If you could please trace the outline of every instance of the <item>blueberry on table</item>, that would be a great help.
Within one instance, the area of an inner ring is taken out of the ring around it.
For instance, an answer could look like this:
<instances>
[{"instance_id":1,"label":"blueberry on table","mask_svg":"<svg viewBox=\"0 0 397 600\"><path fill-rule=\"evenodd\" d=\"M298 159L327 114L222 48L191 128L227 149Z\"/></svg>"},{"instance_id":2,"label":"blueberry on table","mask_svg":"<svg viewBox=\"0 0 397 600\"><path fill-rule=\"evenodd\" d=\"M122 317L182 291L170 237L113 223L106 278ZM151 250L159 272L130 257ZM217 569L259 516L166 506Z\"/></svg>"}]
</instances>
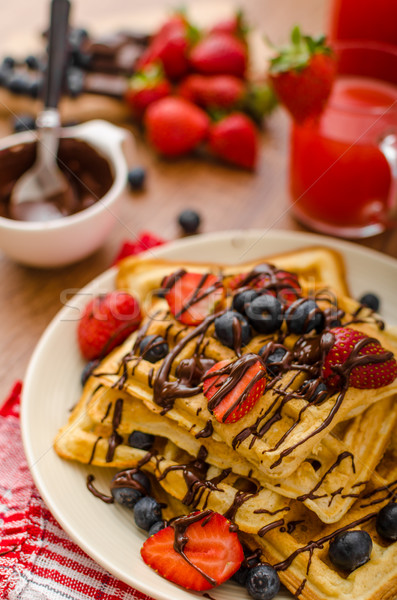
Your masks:
<instances>
[{"instance_id":1,"label":"blueberry on table","mask_svg":"<svg viewBox=\"0 0 397 600\"><path fill-rule=\"evenodd\" d=\"M393 541L397 541L397 503L391 502L383 507L378 514L376 520L376 529L378 534L383 538L387 540Z\"/></svg>"},{"instance_id":2,"label":"blueberry on table","mask_svg":"<svg viewBox=\"0 0 397 600\"><path fill-rule=\"evenodd\" d=\"M248 573L245 585L248 593L255 600L271 600L278 594L280 587L280 582L279 577L275 569L270 564L262 563L251 568Z\"/></svg>"},{"instance_id":3,"label":"blueberry on table","mask_svg":"<svg viewBox=\"0 0 397 600\"><path fill-rule=\"evenodd\" d=\"M144 530L149 531L152 526L157 522L161 520L161 506L153 497L149 496L144 496L137 502L134 508L134 517L136 525Z\"/></svg>"},{"instance_id":4,"label":"blueberry on table","mask_svg":"<svg viewBox=\"0 0 397 600\"><path fill-rule=\"evenodd\" d=\"M370 536L366 531L356 530L339 533L330 543L329 548L329 557L331 561L337 568L351 572L364 564L369 560L372 549L372 541Z\"/></svg>"},{"instance_id":5,"label":"blueberry on table","mask_svg":"<svg viewBox=\"0 0 397 600\"><path fill-rule=\"evenodd\" d=\"M285 356L287 352L286 348L280 347L276 347L274 351L269 354L268 355L265 360L266 368L269 374L274 377L278 375L280 371L281 363ZM260 348L258 354L261 356L265 355L269 345L268 343Z\"/></svg>"},{"instance_id":6,"label":"blueberry on table","mask_svg":"<svg viewBox=\"0 0 397 600\"><path fill-rule=\"evenodd\" d=\"M199 214L195 211L191 209L186 209L179 214L178 218L178 222L180 226L185 234L192 234L196 233L201 223L201 219Z\"/></svg>"},{"instance_id":7,"label":"blueberry on table","mask_svg":"<svg viewBox=\"0 0 397 600\"><path fill-rule=\"evenodd\" d=\"M372 293L365 293L359 300L360 303L376 312L378 312L380 305L380 300L378 296Z\"/></svg>"},{"instance_id":8,"label":"blueberry on table","mask_svg":"<svg viewBox=\"0 0 397 600\"><path fill-rule=\"evenodd\" d=\"M25 59L25 63L30 70L39 70L40 66L40 65L39 61L37 57L33 55L27 55Z\"/></svg>"},{"instance_id":9,"label":"blueberry on table","mask_svg":"<svg viewBox=\"0 0 397 600\"><path fill-rule=\"evenodd\" d=\"M16 63L15 59L14 58L10 56L7 56L3 58L3 59L1 67L5 69L13 69Z\"/></svg>"},{"instance_id":10,"label":"blueberry on table","mask_svg":"<svg viewBox=\"0 0 397 600\"><path fill-rule=\"evenodd\" d=\"M146 172L144 168L139 166L132 168L128 171L128 183L131 190L135 191L139 191L143 189L145 183L146 177Z\"/></svg>"},{"instance_id":11,"label":"blueberry on table","mask_svg":"<svg viewBox=\"0 0 397 600\"><path fill-rule=\"evenodd\" d=\"M166 527L167 527L167 522L163 520L158 520L160 521L155 522L150 528L148 532L148 537L154 535Z\"/></svg>"},{"instance_id":12,"label":"blueberry on table","mask_svg":"<svg viewBox=\"0 0 397 600\"><path fill-rule=\"evenodd\" d=\"M14 118L13 123L13 129L15 133L28 130L33 130L36 128L36 124L35 120L32 116L28 115L19 115Z\"/></svg>"},{"instance_id":13,"label":"blueberry on table","mask_svg":"<svg viewBox=\"0 0 397 600\"><path fill-rule=\"evenodd\" d=\"M257 331L264 334L273 333L279 329L282 323L282 306L277 298L269 294L261 294L248 305L246 309L246 314L251 325Z\"/></svg>"},{"instance_id":14,"label":"blueberry on table","mask_svg":"<svg viewBox=\"0 0 397 600\"><path fill-rule=\"evenodd\" d=\"M249 304L258 296L258 292L252 289L248 289L236 294L233 298L232 304L232 308L243 315L246 315L246 310Z\"/></svg>"},{"instance_id":15,"label":"blueberry on table","mask_svg":"<svg viewBox=\"0 0 397 600\"><path fill-rule=\"evenodd\" d=\"M241 346L245 346L251 340L251 332L249 324L246 318L236 311L227 311L215 319L215 333L220 342L233 349L238 343L240 336L241 340Z\"/></svg>"},{"instance_id":16,"label":"blueberry on table","mask_svg":"<svg viewBox=\"0 0 397 600\"><path fill-rule=\"evenodd\" d=\"M289 306L285 314L285 319L287 323L288 332L295 334L304 334L316 329L317 334L323 330L325 318L324 319L324 314L313 299L300 299Z\"/></svg>"},{"instance_id":17,"label":"blueberry on table","mask_svg":"<svg viewBox=\"0 0 397 600\"><path fill-rule=\"evenodd\" d=\"M29 93L29 89L31 84L30 79L27 78L17 73L13 73L8 79L6 83L6 87L7 87L9 91L17 95L26 95Z\"/></svg>"},{"instance_id":18,"label":"blueberry on table","mask_svg":"<svg viewBox=\"0 0 397 600\"><path fill-rule=\"evenodd\" d=\"M135 430L129 435L128 440L128 445L136 449L149 450L152 448L155 438L153 435L139 431Z\"/></svg>"},{"instance_id":19,"label":"blueberry on table","mask_svg":"<svg viewBox=\"0 0 397 600\"><path fill-rule=\"evenodd\" d=\"M163 337L154 335L150 335L144 337L140 343L139 349L142 357L149 362L154 363L162 359L168 354L169 348L167 343Z\"/></svg>"}]
</instances>

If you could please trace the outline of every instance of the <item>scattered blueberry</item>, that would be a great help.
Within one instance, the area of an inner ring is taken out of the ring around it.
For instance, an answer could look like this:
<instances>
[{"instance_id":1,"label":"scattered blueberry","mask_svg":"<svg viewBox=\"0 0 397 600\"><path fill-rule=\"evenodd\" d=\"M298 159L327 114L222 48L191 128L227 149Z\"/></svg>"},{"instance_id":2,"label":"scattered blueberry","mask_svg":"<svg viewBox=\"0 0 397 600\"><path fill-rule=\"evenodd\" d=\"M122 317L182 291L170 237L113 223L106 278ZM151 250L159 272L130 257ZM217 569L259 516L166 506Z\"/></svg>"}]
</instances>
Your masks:
<instances>
[{"instance_id":1,"label":"scattered blueberry","mask_svg":"<svg viewBox=\"0 0 397 600\"><path fill-rule=\"evenodd\" d=\"M38 98L41 93L42 89L42 81L37 79L32 81L31 81L28 88L28 95L35 99Z\"/></svg>"},{"instance_id":2,"label":"scattered blueberry","mask_svg":"<svg viewBox=\"0 0 397 600\"><path fill-rule=\"evenodd\" d=\"M142 167L138 166L131 168L128 172L128 183L131 190L135 191L139 191L143 189L145 183L146 177L146 170Z\"/></svg>"},{"instance_id":3,"label":"scattered blueberry","mask_svg":"<svg viewBox=\"0 0 397 600\"><path fill-rule=\"evenodd\" d=\"M251 568L247 576L246 583L246 589L250 596L256 600L271 600L278 594L280 587L280 582L279 577L275 569L269 564L262 563Z\"/></svg>"},{"instance_id":4,"label":"scattered blueberry","mask_svg":"<svg viewBox=\"0 0 397 600\"><path fill-rule=\"evenodd\" d=\"M378 534L386 540L395 541L397 540L397 503L391 502L383 507L378 514L376 521L376 529Z\"/></svg>"},{"instance_id":5,"label":"scattered blueberry","mask_svg":"<svg viewBox=\"0 0 397 600\"><path fill-rule=\"evenodd\" d=\"M2 67L0 67L0 86L5 87L7 87L9 78L10 78L10 71Z\"/></svg>"},{"instance_id":6,"label":"scattered blueberry","mask_svg":"<svg viewBox=\"0 0 397 600\"><path fill-rule=\"evenodd\" d=\"M186 209L179 214L178 218L178 222L185 234L192 234L196 233L201 223L201 219L199 214L195 211L191 209Z\"/></svg>"},{"instance_id":7,"label":"scattered blueberry","mask_svg":"<svg viewBox=\"0 0 397 600\"><path fill-rule=\"evenodd\" d=\"M148 537L154 535L166 527L167 527L167 522L163 520L158 520L160 521L155 522L150 528L148 532Z\"/></svg>"},{"instance_id":8,"label":"scattered blueberry","mask_svg":"<svg viewBox=\"0 0 397 600\"><path fill-rule=\"evenodd\" d=\"M246 318L236 311L227 311L215 319L215 332L220 342L233 349L238 342L238 329L239 325L237 321L239 321L241 329L241 346L245 346L251 340L251 332L249 324Z\"/></svg>"},{"instance_id":9,"label":"scattered blueberry","mask_svg":"<svg viewBox=\"0 0 397 600\"><path fill-rule=\"evenodd\" d=\"M86 29L82 28L74 28L70 30L69 35L69 44L72 50L80 49L81 45L86 41L88 37L88 33Z\"/></svg>"},{"instance_id":10,"label":"scattered blueberry","mask_svg":"<svg viewBox=\"0 0 397 600\"><path fill-rule=\"evenodd\" d=\"M84 90L84 72L80 68L76 67L69 67L66 72L66 87L69 94L72 98L78 97Z\"/></svg>"},{"instance_id":11,"label":"scattered blueberry","mask_svg":"<svg viewBox=\"0 0 397 600\"><path fill-rule=\"evenodd\" d=\"M148 496L143 496L136 504L134 510L134 515L135 521L137 526L147 531L158 521L161 520L161 507L159 503L152 497Z\"/></svg>"},{"instance_id":12,"label":"scattered blueberry","mask_svg":"<svg viewBox=\"0 0 397 600\"><path fill-rule=\"evenodd\" d=\"M154 335L150 335L143 338L139 346L141 355L144 359L152 363L155 363L163 358L168 354L169 348L167 343L163 337Z\"/></svg>"},{"instance_id":13,"label":"scattered blueberry","mask_svg":"<svg viewBox=\"0 0 397 600\"><path fill-rule=\"evenodd\" d=\"M77 50L72 51L72 64L85 70L86 70L90 67L92 60L92 55L79 49L75 49Z\"/></svg>"},{"instance_id":14,"label":"scattered blueberry","mask_svg":"<svg viewBox=\"0 0 397 600\"><path fill-rule=\"evenodd\" d=\"M233 309L242 314L245 315L247 306L258 296L258 292L252 289L248 289L241 292L237 294L233 297L232 305Z\"/></svg>"},{"instance_id":15,"label":"scattered blueberry","mask_svg":"<svg viewBox=\"0 0 397 600\"><path fill-rule=\"evenodd\" d=\"M282 347L278 347L266 357L265 362L267 370L270 374L274 377L278 375L280 371L280 364L288 350ZM258 353L261 357L265 354L269 344L267 344L261 348Z\"/></svg>"},{"instance_id":16,"label":"scattered blueberry","mask_svg":"<svg viewBox=\"0 0 397 600\"><path fill-rule=\"evenodd\" d=\"M4 56L2 63L2 67L5 69L13 69L16 63L15 59L14 58L10 56L6 56L5 58Z\"/></svg>"},{"instance_id":17,"label":"scattered blueberry","mask_svg":"<svg viewBox=\"0 0 397 600\"><path fill-rule=\"evenodd\" d=\"M302 300L300 299L290 305L285 314L285 318L289 332L295 334L302 334L310 332L314 329L319 333L320 333L324 326L324 314L313 299L308 299Z\"/></svg>"},{"instance_id":18,"label":"scattered blueberry","mask_svg":"<svg viewBox=\"0 0 397 600\"><path fill-rule=\"evenodd\" d=\"M127 485L120 487L112 487L111 483L111 493L115 501L116 502L128 508L132 509L139 500L145 498L140 490L131 485ZM150 491L150 482L147 476L142 471L138 471L132 474L132 479L145 489L148 494ZM120 475L118 472L113 479L112 483L117 480Z\"/></svg>"},{"instance_id":19,"label":"scattered blueberry","mask_svg":"<svg viewBox=\"0 0 397 600\"><path fill-rule=\"evenodd\" d=\"M83 386L84 386L89 377L92 373L94 369L98 366L100 360L96 359L88 362L83 369L80 379L82 387Z\"/></svg>"},{"instance_id":20,"label":"scattered blueberry","mask_svg":"<svg viewBox=\"0 0 397 600\"><path fill-rule=\"evenodd\" d=\"M27 95L29 91L29 88L31 84L30 80L23 76L17 73L13 73L9 78L6 84L9 91L15 94L22 95Z\"/></svg>"},{"instance_id":21,"label":"scattered blueberry","mask_svg":"<svg viewBox=\"0 0 397 600\"><path fill-rule=\"evenodd\" d=\"M356 530L343 532L337 535L331 542L329 546L329 557L331 561L336 567L346 571L352 571L366 563L369 560L372 549L372 541L370 536L366 531Z\"/></svg>"},{"instance_id":22,"label":"scattered blueberry","mask_svg":"<svg viewBox=\"0 0 397 600\"><path fill-rule=\"evenodd\" d=\"M362 305L366 306L376 312L380 311L379 310L380 304L380 300L378 296L372 293L367 293L362 296L359 300L359 301Z\"/></svg>"},{"instance_id":23,"label":"scattered blueberry","mask_svg":"<svg viewBox=\"0 0 397 600\"><path fill-rule=\"evenodd\" d=\"M19 132L29 130L33 130L36 128L36 124L35 120L32 116L28 115L20 115L15 117L13 124L13 128L14 132Z\"/></svg>"},{"instance_id":24,"label":"scattered blueberry","mask_svg":"<svg viewBox=\"0 0 397 600\"><path fill-rule=\"evenodd\" d=\"M261 294L248 305L246 309L246 314L251 325L260 333L272 333L276 331L280 328L282 321L282 306L277 298L269 294Z\"/></svg>"},{"instance_id":25,"label":"scattered blueberry","mask_svg":"<svg viewBox=\"0 0 397 600\"><path fill-rule=\"evenodd\" d=\"M25 63L30 70L39 70L40 66L40 65L39 61L37 57L33 55L28 55L25 59Z\"/></svg>"},{"instance_id":26,"label":"scattered blueberry","mask_svg":"<svg viewBox=\"0 0 397 600\"><path fill-rule=\"evenodd\" d=\"M128 440L128 445L134 448L145 450L149 450L152 448L155 438L153 435L149 434L139 431L135 430L129 435Z\"/></svg>"}]
</instances>

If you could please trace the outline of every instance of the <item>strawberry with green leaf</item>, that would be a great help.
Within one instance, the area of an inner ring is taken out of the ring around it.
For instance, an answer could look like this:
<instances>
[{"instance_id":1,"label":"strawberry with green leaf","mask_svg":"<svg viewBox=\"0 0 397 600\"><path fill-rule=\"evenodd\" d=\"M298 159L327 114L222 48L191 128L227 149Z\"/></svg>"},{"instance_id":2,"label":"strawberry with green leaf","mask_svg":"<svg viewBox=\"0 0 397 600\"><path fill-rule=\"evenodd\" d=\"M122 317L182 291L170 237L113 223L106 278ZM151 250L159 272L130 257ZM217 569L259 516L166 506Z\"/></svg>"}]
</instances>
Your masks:
<instances>
[{"instance_id":1,"label":"strawberry with green leaf","mask_svg":"<svg viewBox=\"0 0 397 600\"><path fill-rule=\"evenodd\" d=\"M162 67L160 63L153 63L145 66L131 77L128 84L128 88L124 97L132 112L136 117L141 118L149 105L158 100L171 94L172 88L170 83L166 78Z\"/></svg>"},{"instance_id":2,"label":"strawberry with green leaf","mask_svg":"<svg viewBox=\"0 0 397 600\"><path fill-rule=\"evenodd\" d=\"M331 92L333 83L336 73L336 58L330 47L326 45L324 36L315 38L302 34L297 25L292 31L290 45L279 50L277 55L270 61L269 76L275 92L280 102L289 112L295 121L300 124L308 120L318 119L324 109Z\"/></svg>"}]
</instances>

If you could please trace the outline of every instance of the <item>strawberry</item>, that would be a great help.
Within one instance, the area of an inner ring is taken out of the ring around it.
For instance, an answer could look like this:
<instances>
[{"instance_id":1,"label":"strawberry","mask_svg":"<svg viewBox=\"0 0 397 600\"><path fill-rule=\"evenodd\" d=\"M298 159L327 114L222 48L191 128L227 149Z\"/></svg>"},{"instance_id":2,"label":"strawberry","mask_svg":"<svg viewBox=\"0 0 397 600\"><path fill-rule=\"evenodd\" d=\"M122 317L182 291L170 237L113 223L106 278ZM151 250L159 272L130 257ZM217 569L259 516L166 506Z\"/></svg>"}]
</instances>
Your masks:
<instances>
[{"instance_id":1,"label":"strawberry","mask_svg":"<svg viewBox=\"0 0 397 600\"><path fill-rule=\"evenodd\" d=\"M129 256L133 256L157 246L164 244L165 240L157 236L150 232L144 231L134 240L124 240L120 247L119 251L116 256L113 262L113 265L116 264L123 259Z\"/></svg>"},{"instance_id":2,"label":"strawberry","mask_svg":"<svg viewBox=\"0 0 397 600\"><path fill-rule=\"evenodd\" d=\"M266 385L266 369L257 355L253 354L247 354L233 362L226 360L216 363L204 376L203 393L209 401L208 408L219 422L228 423L233 423L241 419L252 409L263 393ZM233 386L234 379L236 382Z\"/></svg>"},{"instance_id":3,"label":"strawberry","mask_svg":"<svg viewBox=\"0 0 397 600\"><path fill-rule=\"evenodd\" d=\"M292 32L291 37L292 45L282 50L270 62L269 75L278 99L286 108L297 123L302 123L310 119L318 119L322 112L330 95L336 72L336 59L330 48L326 46L324 36L316 39L301 35L299 28L295 27Z\"/></svg>"},{"instance_id":4,"label":"strawberry","mask_svg":"<svg viewBox=\"0 0 397 600\"><path fill-rule=\"evenodd\" d=\"M281 303L287 306L299 298L302 294L302 290L297 277L294 273L282 270L276 270L273 277L270 273L259 273L252 279L246 283L247 273L241 273L232 277L228 280L227 285L232 291L236 291L241 287L249 287L258 290L266 288L268 293L278 297Z\"/></svg>"},{"instance_id":5,"label":"strawberry","mask_svg":"<svg viewBox=\"0 0 397 600\"><path fill-rule=\"evenodd\" d=\"M139 58L135 66L139 70L145 65L160 61L167 76L172 80L181 78L186 74L189 68L188 51L190 43L196 38L196 31L188 22L183 14L176 14L167 20L152 38L148 47Z\"/></svg>"},{"instance_id":6,"label":"strawberry","mask_svg":"<svg viewBox=\"0 0 397 600\"><path fill-rule=\"evenodd\" d=\"M172 313L178 321L186 325L198 325L215 309L224 298L225 292L221 280L214 275L208 273L204 274L189 272L182 272L179 277L173 279L173 274L163 282L163 286L168 290L165 297ZM172 284L168 289L167 282L172 281Z\"/></svg>"},{"instance_id":7,"label":"strawberry","mask_svg":"<svg viewBox=\"0 0 397 600\"><path fill-rule=\"evenodd\" d=\"M251 120L244 113L235 112L225 117L213 125L210 130L209 141L209 146L212 153L216 156L228 162L247 169L253 169L256 165L258 149L258 140L257 129Z\"/></svg>"},{"instance_id":8,"label":"strawberry","mask_svg":"<svg viewBox=\"0 0 397 600\"><path fill-rule=\"evenodd\" d=\"M181 586L186 589L197 591L207 590L228 580L239 568L244 558L244 553L236 532L231 530L230 522L220 514L208 510L203 512L197 512L185 517L179 517L169 526L161 530L147 539L142 546L141 553L144 562L166 579ZM186 544L181 549L185 556L180 552L176 552L176 531L182 526L183 537L187 539ZM204 577L203 572L210 580Z\"/></svg>"},{"instance_id":9,"label":"strawberry","mask_svg":"<svg viewBox=\"0 0 397 600\"><path fill-rule=\"evenodd\" d=\"M134 331L138 328L142 317L138 301L132 296L126 292L114 291L109 293L97 296L90 300L84 309L78 325L77 333L79 348L85 359L90 360L100 358L122 342Z\"/></svg>"},{"instance_id":10,"label":"strawberry","mask_svg":"<svg viewBox=\"0 0 397 600\"><path fill-rule=\"evenodd\" d=\"M333 337L333 345L326 354L322 369L322 375L328 387L333 388L340 388L344 383L346 376L350 386L362 389L372 389L382 387L391 384L397 376L397 363L391 352L387 352L376 339L370 338L363 333L348 327L337 327L330 330ZM384 359L376 362L382 354Z\"/></svg>"},{"instance_id":11,"label":"strawberry","mask_svg":"<svg viewBox=\"0 0 397 600\"><path fill-rule=\"evenodd\" d=\"M209 119L204 111L192 103L184 99L175 97L168 97L157 101L150 105L146 111L144 121L147 131L148 138L157 151L168 157L175 157L183 155L193 150L207 137L209 129Z\"/></svg>"},{"instance_id":12,"label":"strawberry","mask_svg":"<svg viewBox=\"0 0 397 600\"><path fill-rule=\"evenodd\" d=\"M216 74L227 74L242 78L245 76L247 64L247 49L243 42L231 35L226 33L215 33L201 39L193 48L190 53L190 63L193 70L203 74L213 75Z\"/></svg>"},{"instance_id":13,"label":"strawberry","mask_svg":"<svg viewBox=\"0 0 397 600\"><path fill-rule=\"evenodd\" d=\"M226 33L239 38L245 41L249 29L245 22L243 12L240 10L230 17L218 22L213 25L209 31L210 34Z\"/></svg>"},{"instance_id":14,"label":"strawberry","mask_svg":"<svg viewBox=\"0 0 397 600\"><path fill-rule=\"evenodd\" d=\"M135 73L130 79L128 83L128 87L124 97L127 103L130 107L134 115L141 118L147 107L155 101L171 94L171 83L165 78L163 70L160 64L151 64L146 66L140 71Z\"/></svg>"},{"instance_id":15,"label":"strawberry","mask_svg":"<svg viewBox=\"0 0 397 600\"><path fill-rule=\"evenodd\" d=\"M227 110L236 107L241 101L245 92L245 83L240 79L231 75L220 75L208 76L197 74L191 74L183 80L178 90L178 94L186 99L207 109L222 109Z\"/></svg>"}]
</instances>

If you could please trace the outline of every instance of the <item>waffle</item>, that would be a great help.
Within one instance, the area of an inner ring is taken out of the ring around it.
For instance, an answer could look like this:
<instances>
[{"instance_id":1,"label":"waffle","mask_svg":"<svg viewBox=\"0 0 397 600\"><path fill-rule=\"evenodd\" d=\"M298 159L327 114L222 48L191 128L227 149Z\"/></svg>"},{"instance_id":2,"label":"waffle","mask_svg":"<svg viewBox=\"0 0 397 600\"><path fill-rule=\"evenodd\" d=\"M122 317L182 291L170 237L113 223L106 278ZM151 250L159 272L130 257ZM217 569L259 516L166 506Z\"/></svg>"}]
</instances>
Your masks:
<instances>
[{"instance_id":1,"label":"waffle","mask_svg":"<svg viewBox=\"0 0 397 600\"><path fill-rule=\"evenodd\" d=\"M199 326L189 327L174 319L161 293L163 278L182 268L202 273L210 272L222 277L227 285L242 273L247 276L260 262L238 266L179 263L139 258L122 261L117 278L117 287L134 293L140 301L144 316L140 329L101 361L86 383L81 398L55 440L55 451L64 458L98 466L119 468L142 467L154 478L156 490L178 510L211 509L225 515L237 524L246 545L261 549L264 559L276 565L283 582L297 597L318 600L333 598L373 600L396 597L397 575L391 565L396 562L396 544L386 544L374 534L374 515L393 495L397 479L395 425L397 417L397 381L374 389L360 389L349 386L337 391L328 390L320 402L309 401L307 380L319 371L300 367L301 336L282 331L282 343L293 358L280 374L270 376L264 392L253 408L236 423L220 423L209 410L200 382L202 374L214 363L226 359L237 362L247 354L256 354L265 343L279 343L279 334L257 334L241 349L225 347L214 334L214 317L210 316ZM303 296L313 297L328 319L338 318L341 323L377 339L389 352L396 353L396 332L383 323L379 316L349 297L342 259L335 252L320 248L305 249L265 259L278 269L296 272ZM337 571L327 557L328 543L339 529L367 526L375 543L371 560L348 576ZM140 355L139 346L144 336L158 334L168 341L169 353L165 358L153 364ZM148 453L128 446L128 435L135 429L155 435L154 448ZM317 333L304 335L305 362L309 345L315 345Z\"/></svg>"}]
</instances>

